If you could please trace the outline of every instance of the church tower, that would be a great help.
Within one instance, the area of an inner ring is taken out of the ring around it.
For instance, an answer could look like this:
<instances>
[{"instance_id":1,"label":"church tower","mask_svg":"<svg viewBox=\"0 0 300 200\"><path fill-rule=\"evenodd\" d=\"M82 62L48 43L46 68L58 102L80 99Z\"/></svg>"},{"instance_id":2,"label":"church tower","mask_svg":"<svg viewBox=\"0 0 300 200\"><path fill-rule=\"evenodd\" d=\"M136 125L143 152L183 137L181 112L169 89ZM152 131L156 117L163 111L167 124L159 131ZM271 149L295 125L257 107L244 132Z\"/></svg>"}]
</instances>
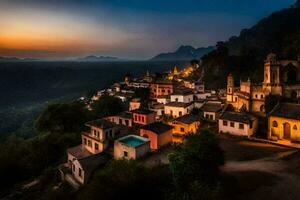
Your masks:
<instances>
[{"instance_id":1,"label":"church tower","mask_svg":"<svg viewBox=\"0 0 300 200\"><path fill-rule=\"evenodd\" d=\"M264 65L264 74L263 89L266 90L267 94L280 95L282 95L282 88L280 78L280 63L277 59L276 55L272 53L268 55Z\"/></svg>"},{"instance_id":2,"label":"church tower","mask_svg":"<svg viewBox=\"0 0 300 200\"><path fill-rule=\"evenodd\" d=\"M233 102L234 84L234 79L232 75L233 74L229 74L227 78L227 102Z\"/></svg>"}]
</instances>

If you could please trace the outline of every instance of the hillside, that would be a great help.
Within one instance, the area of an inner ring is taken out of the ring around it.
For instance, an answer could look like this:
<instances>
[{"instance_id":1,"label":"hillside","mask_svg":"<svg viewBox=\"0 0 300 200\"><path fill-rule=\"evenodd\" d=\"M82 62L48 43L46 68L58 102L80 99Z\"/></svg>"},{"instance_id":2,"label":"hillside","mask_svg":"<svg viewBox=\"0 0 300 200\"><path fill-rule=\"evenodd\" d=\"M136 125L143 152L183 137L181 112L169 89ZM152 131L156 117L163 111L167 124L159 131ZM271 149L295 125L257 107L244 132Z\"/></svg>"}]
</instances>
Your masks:
<instances>
[{"instance_id":1,"label":"hillside","mask_svg":"<svg viewBox=\"0 0 300 200\"><path fill-rule=\"evenodd\" d=\"M197 49L191 46L187 45L188 46L180 46L175 52L165 53L160 54L150 59L152 61L161 61L180 60L187 60L198 59L202 57L204 55L210 52L215 48L211 46L207 47L197 48Z\"/></svg>"},{"instance_id":2,"label":"hillside","mask_svg":"<svg viewBox=\"0 0 300 200\"><path fill-rule=\"evenodd\" d=\"M263 60L265 59L266 55L272 52L276 53L281 59L296 59L300 54L300 9L299 4L299 0L297 3L289 8L276 12L265 18L264 18L251 28L242 30L239 36L231 37L227 42L219 42L217 45L217 49L202 58L202 62L206 72L205 79L209 88L224 87L226 79L225 74L232 73L236 76L236 80L239 81L239 77L249 77L259 82L262 80Z\"/></svg>"}]
</instances>

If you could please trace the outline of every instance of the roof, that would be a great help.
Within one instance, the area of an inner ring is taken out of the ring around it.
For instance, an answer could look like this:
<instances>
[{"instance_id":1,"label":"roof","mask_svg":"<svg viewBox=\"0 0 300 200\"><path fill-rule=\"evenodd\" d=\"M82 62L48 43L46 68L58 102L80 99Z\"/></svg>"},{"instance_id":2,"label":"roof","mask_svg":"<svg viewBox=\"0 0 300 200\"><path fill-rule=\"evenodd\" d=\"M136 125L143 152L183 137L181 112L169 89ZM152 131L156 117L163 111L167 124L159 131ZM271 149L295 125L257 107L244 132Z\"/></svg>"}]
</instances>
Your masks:
<instances>
[{"instance_id":1,"label":"roof","mask_svg":"<svg viewBox=\"0 0 300 200\"><path fill-rule=\"evenodd\" d=\"M148 130L153 132L157 134L161 134L173 129L173 126L168 125L161 122L154 122L154 123L142 126L141 129Z\"/></svg>"},{"instance_id":2,"label":"roof","mask_svg":"<svg viewBox=\"0 0 300 200\"><path fill-rule=\"evenodd\" d=\"M102 165L106 163L110 160L110 156L103 152L102 153L91 155L91 156L80 159L78 159L78 161L83 169L86 171L93 171L100 165Z\"/></svg>"},{"instance_id":3,"label":"roof","mask_svg":"<svg viewBox=\"0 0 300 200\"><path fill-rule=\"evenodd\" d=\"M123 112L122 112L116 115L122 118L131 119L133 118L133 114L129 112L125 112L127 111Z\"/></svg>"},{"instance_id":4,"label":"roof","mask_svg":"<svg viewBox=\"0 0 300 200\"><path fill-rule=\"evenodd\" d=\"M71 154L72 155L78 159L80 159L93 155L93 154L88 151L84 148L83 149L82 145L80 145L67 149L67 153Z\"/></svg>"},{"instance_id":5,"label":"roof","mask_svg":"<svg viewBox=\"0 0 300 200\"><path fill-rule=\"evenodd\" d=\"M190 114L186 114L188 115L185 115L175 119L174 121L175 121L186 124L192 124L194 122L199 121L198 117L196 115Z\"/></svg>"},{"instance_id":6,"label":"roof","mask_svg":"<svg viewBox=\"0 0 300 200\"><path fill-rule=\"evenodd\" d=\"M230 121L238 122L248 124L256 119L255 117L247 113L231 112L224 112L220 117L220 119L224 119Z\"/></svg>"},{"instance_id":7,"label":"roof","mask_svg":"<svg viewBox=\"0 0 300 200\"><path fill-rule=\"evenodd\" d=\"M175 90L173 95L193 95L194 94L193 90L189 89L178 89L176 90Z\"/></svg>"},{"instance_id":8,"label":"roof","mask_svg":"<svg viewBox=\"0 0 300 200\"><path fill-rule=\"evenodd\" d=\"M202 111L207 112L217 112L221 110L222 109L222 105L219 103L208 103L204 104L201 108Z\"/></svg>"},{"instance_id":9,"label":"roof","mask_svg":"<svg viewBox=\"0 0 300 200\"><path fill-rule=\"evenodd\" d=\"M116 126L115 124L107 120L103 119L99 119L97 120L91 121L86 123L86 126L90 126L97 127L103 129L107 129L112 128Z\"/></svg>"},{"instance_id":10,"label":"roof","mask_svg":"<svg viewBox=\"0 0 300 200\"><path fill-rule=\"evenodd\" d=\"M143 109L135 109L137 110L133 110L132 113L141 114L147 115L150 114L154 113L154 111Z\"/></svg>"},{"instance_id":11,"label":"roof","mask_svg":"<svg viewBox=\"0 0 300 200\"><path fill-rule=\"evenodd\" d=\"M177 102L170 102L166 104L165 105L165 106L174 107L187 107L191 105L192 103Z\"/></svg>"},{"instance_id":12,"label":"roof","mask_svg":"<svg viewBox=\"0 0 300 200\"><path fill-rule=\"evenodd\" d=\"M279 104L271 111L269 115L271 116L275 116L280 117L292 119L300 119L300 104L290 103L282 103L280 104Z\"/></svg>"}]
</instances>

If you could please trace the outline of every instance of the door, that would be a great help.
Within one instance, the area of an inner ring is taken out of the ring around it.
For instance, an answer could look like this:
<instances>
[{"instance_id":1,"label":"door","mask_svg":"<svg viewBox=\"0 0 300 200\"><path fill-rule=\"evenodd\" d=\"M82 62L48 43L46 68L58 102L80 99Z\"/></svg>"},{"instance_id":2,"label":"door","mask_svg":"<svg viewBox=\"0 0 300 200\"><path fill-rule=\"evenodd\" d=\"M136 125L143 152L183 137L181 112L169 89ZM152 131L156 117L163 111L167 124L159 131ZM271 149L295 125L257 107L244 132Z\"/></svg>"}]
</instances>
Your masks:
<instances>
[{"instance_id":1,"label":"door","mask_svg":"<svg viewBox=\"0 0 300 200\"><path fill-rule=\"evenodd\" d=\"M283 138L289 140L291 139L291 127L289 123L284 123L284 134Z\"/></svg>"}]
</instances>

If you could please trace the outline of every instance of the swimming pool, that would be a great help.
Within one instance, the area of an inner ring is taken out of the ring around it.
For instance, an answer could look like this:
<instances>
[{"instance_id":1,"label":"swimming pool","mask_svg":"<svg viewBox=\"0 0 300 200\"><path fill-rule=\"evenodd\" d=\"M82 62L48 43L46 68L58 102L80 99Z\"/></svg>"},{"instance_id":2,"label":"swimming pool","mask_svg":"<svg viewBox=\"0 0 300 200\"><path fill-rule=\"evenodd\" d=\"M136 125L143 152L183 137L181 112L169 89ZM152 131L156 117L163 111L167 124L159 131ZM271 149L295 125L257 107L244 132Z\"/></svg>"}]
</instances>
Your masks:
<instances>
[{"instance_id":1,"label":"swimming pool","mask_svg":"<svg viewBox=\"0 0 300 200\"><path fill-rule=\"evenodd\" d=\"M137 147L149 141L147 140L149 139L138 137L140 136L128 136L124 138L118 141L125 144L126 144L132 147Z\"/></svg>"}]
</instances>

